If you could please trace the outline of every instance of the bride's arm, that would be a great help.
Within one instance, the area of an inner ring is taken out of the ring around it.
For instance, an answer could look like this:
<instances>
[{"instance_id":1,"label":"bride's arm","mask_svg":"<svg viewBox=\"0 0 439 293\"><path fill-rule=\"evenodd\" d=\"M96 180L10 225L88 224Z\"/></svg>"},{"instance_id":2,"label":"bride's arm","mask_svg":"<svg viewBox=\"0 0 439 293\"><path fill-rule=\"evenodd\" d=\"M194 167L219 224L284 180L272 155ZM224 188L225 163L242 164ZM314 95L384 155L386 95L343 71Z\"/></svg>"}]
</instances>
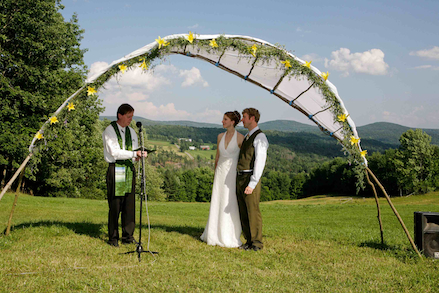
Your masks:
<instances>
[{"instance_id":1,"label":"bride's arm","mask_svg":"<svg viewBox=\"0 0 439 293\"><path fill-rule=\"evenodd\" d=\"M237 143L239 148L241 148L244 138L244 135L240 134L242 133L237 132Z\"/></svg>"}]
</instances>

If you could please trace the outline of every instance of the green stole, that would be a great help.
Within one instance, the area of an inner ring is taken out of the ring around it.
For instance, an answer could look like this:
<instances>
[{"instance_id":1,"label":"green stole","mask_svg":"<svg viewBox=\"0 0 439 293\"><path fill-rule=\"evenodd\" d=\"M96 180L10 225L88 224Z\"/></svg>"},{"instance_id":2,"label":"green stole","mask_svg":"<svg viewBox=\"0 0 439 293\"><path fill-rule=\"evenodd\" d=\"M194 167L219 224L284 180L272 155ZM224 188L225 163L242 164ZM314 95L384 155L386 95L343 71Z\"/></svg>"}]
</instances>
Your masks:
<instances>
[{"instance_id":1,"label":"green stole","mask_svg":"<svg viewBox=\"0 0 439 293\"><path fill-rule=\"evenodd\" d=\"M116 160L115 167L115 196L125 196L126 193L132 193L132 182L134 169L134 165L131 158L126 160ZM127 125L125 133L125 149L132 151L132 142L131 131ZM120 148L123 149L123 143L121 135L116 121L112 121L111 124L115 130Z\"/></svg>"}]
</instances>

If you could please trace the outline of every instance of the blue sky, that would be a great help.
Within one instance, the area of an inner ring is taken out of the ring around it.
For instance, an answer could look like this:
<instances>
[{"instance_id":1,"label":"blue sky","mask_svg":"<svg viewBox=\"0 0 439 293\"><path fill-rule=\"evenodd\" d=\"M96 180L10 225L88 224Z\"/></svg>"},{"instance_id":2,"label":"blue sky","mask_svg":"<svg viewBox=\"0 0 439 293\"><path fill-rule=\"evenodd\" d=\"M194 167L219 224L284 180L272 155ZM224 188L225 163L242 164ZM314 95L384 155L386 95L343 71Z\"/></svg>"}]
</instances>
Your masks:
<instances>
[{"instance_id":1,"label":"blue sky","mask_svg":"<svg viewBox=\"0 0 439 293\"><path fill-rule=\"evenodd\" d=\"M62 12L67 21L75 11L81 27L85 30L82 47L89 49L85 56L85 62L92 71L152 42L159 36L193 32L199 34L238 34L258 38L274 44L280 44L300 58L307 60L322 71L330 71L329 79L336 87L347 109L357 126L383 121L419 128L439 128L439 0L396 1L319 1L212 1L64 0L65 8ZM181 56L171 56L158 64L152 75L133 72L108 82L106 89L99 92L106 108L104 115L114 115L117 107L124 102L130 102L136 109L135 115L155 120L188 120L220 124L223 112L253 107L261 110L261 122L283 119L309 123L306 117L263 90L205 62Z\"/></svg>"}]
</instances>

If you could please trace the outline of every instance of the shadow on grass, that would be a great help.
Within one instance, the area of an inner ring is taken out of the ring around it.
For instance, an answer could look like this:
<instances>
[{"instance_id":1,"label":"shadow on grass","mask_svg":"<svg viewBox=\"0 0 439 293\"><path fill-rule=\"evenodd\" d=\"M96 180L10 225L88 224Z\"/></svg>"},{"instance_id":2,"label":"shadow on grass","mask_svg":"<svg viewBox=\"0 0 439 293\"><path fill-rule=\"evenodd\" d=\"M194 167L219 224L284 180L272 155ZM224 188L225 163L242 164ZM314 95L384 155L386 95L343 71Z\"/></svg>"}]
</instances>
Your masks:
<instances>
[{"instance_id":1,"label":"shadow on grass","mask_svg":"<svg viewBox=\"0 0 439 293\"><path fill-rule=\"evenodd\" d=\"M367 247L383 251L390 252L391 255L400 261L404 263L411 263L414 261L418 261L422 260L412 248L406 247L397 246L393 245L389 245L385 243L383 245L381 242L369 241L368 242L364 242L360 244L359 243L359 247Z\"/></svg>"},{"instance_id":2,"label":"shadow on grass","mask_svg":"<svg viewBox=\"0 0 439 293\"><path fill-rule=\"evenodd\" d=\"M77 234L84 235L88 235L88 236L101 239L102 233L101 231L103 224L98 224L86 222L71 222L49 221L43 221L39 222L34 222L24 223L17 225L11 226L11 232L16 230L34 227L46 227L59 226L63 226L67 228ZM6 228L3 232L5 235Z\"/></svg>"},{"instance_id":3,"label":"shadow on grass","mask_svg":"<svg viewBox=\"0 0 439 293\"><path fill-rule=\"evenodd\" d=\"M368 242L363 242L359 244L359 247L366 247L375 249L379 250L392 251L396 251L401 249L397 247L398 246L388 245L389 244L373 241L366 241Z\"/></svg>"},{"instance_id":4,"label":"shadow on grass","mask_svg":"<svg viewBox=\"0 0 439 293\"><path fill-rule=\"evenodd\" d=\"M155 225L150 228L155 229L159 229L163 230L167 232L177 232L181 234L189 235L195 239L200 240L200 237L204 230L204 228L197 227L183 226L173 226L159 225Z\"/></svg>"}]
</instances>

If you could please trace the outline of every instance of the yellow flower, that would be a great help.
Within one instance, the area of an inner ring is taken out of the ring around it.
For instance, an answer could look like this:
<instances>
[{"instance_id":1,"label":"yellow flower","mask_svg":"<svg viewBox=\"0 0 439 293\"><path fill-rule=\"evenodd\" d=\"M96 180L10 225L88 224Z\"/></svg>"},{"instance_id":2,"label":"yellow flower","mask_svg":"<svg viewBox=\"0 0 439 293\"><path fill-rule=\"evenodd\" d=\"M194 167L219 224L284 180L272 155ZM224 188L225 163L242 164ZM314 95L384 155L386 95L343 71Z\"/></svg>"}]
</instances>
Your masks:
<instances>
[{"instance_id":1,"label":"yellow flower","mask_svg":"<svg viewBox=\"0 0 439 293\"><path fill-rule=\"evenodd\" d=\"M304 66L310 68L312 61L307 62L309 61L305 61L305 63L301 66Z\"/></svg>"},{"instance_id":2,"label":"yellow flower","mask_svg":"<svg viewBox=\"0 0 439 293\"><path fill-rule=\"evenodd\" d=\"M292 67L292 66L289 60L284 60L286 61L281 61L281 63L285 65L285 68L289 68Z\"/></svg>"},{"instance_id":3,"label":"yellow flower","mask_svg":"<svg viewBox=\"0 0 439 293\"><path fill-rule=\"evenodd\" d=\"M37 138L39 140L43 138L44 138L42 134L38 131L36 135L35 134L35 138Z\"/></svg>"},{"instance_id":4,"label":"yellow flower","mask_svg":"<svg viewBox=\"0 0 439 293\"><path fill-rule=\"evenodd\" d=\"M325 81L328 79L329 73L330 72L324 73L324 71L321 75Z\"/></svg>"},{"instance_id":5,"label":"yellow flower","mask_svg":"<svg viewBox=\"0 0 439 293\"><path fill-rule=\"evenodd\" d=\"M367 154L367 150L362 150L364 151L360 151L362 152L360 153L362 157L365 157Z\"/></svg>"},{"instance_id":6,"label":"yellow flower","mask_svg":"<svg viewBox=\"0 0 439 293\"><path fill-rule=\"evenodd\" d=\"M87 94L87 96L93 95L97 93L97 91L92 87L88 87Z\"/></svg>"},{"instance_id":7,"label":"yellow flower","mask_svg":"<svg viewBox=\"0 0 439 293\"><path fill-rule=\"evenodd\" d=\"M209 44L210 46L214 48L219 46L218 45L216 42L216 39L212 39Z\"/></svg>"},{"instance_id":8,"label":"yellow flower","mask_svg":"<svg viewBox=\"0 0 439 293\"><path fill-rule=\"evenodd\" d=\"M190 30L188 37L187 35L187 39L192 45L194 38L194 36L192 32Z\"/></svg>"},{"instance_id":9,"label":"yellow flower","mask_svg":"<svg viewBox=\"0 0 439 293\"><path fill-rule=\"evenodd\" d=\"M68 106L68 111L75 110L75 105L72 103L68 103L67 108Z\"/></svg>"},{"instance_id":10,"label":"yellow flower","mask_svg":"<svg viewBox=\"0 0 439 293\"><path fill-rule=\"evenodd\" d=\"M50 117L50 124L53 124L59 122L56 116L52 116L54 117Z\"/></svg>"},{"instance_id":11,"label":"yellow flower","mask_svg":"<svg viewBox=\"0 0 439 293\"><path fill-rule=\"evenodd\" d=\"M360 138L355 138L353 135L352 137L351 135L350 140L351 145L357 144L359 142Z\"/></svg>"},{"instance_id":12,"label":"yellow flower","mask_svg":"<svg viewBox=\"0 0 439 293\"><path fill-rule=\"evenodd\" d=\"M251 46L251 53L255 58L256 56L257 47L256 44L253 44L252 48Z\"/></svg>"},{"instance_id":13,"label":"yellow flower","mask_svg":"<svg viewBox=\"0 0 439 293\"><path fill-rule=\"evenodd\" d=\"M119 70L123 72L121 73L125 73L126 69L127 71L127 66L123 64L119 65L118 68L121 69Z\"/></svg>"},{"instance_id":14,"label":"yellow flower","mask_svg":"<svg viewBox=\"0 0 439 293\"><path fill-rule=\"evenodd\" d=\"M159 50L162 46L165 47L169 45L169 42L167 42L159 36L157 40L156 38L155 40L159 45Z\"/></svg>"},{"instance_id":15,"label":"yellow flower","mask_svg":"<svg viewBox=\"0 0 439 293\"><path fill-rule=\"evenodd\" d=\"M343 114L339 115L337 117L340 122L342 122L346 121L346 120L349 115Z\"/></svg>"},{"instance_id":16,"label":"yellow flower","mask_svg":"<svg viewBox=\"0 0 439 293\"><path fill-rule=\"evenodd\" d=\"M147 70L148 68L148 67L145 61L143 61L143 62L139 67L143 69L143 70Z\"/></svg>"}]
</instances>

